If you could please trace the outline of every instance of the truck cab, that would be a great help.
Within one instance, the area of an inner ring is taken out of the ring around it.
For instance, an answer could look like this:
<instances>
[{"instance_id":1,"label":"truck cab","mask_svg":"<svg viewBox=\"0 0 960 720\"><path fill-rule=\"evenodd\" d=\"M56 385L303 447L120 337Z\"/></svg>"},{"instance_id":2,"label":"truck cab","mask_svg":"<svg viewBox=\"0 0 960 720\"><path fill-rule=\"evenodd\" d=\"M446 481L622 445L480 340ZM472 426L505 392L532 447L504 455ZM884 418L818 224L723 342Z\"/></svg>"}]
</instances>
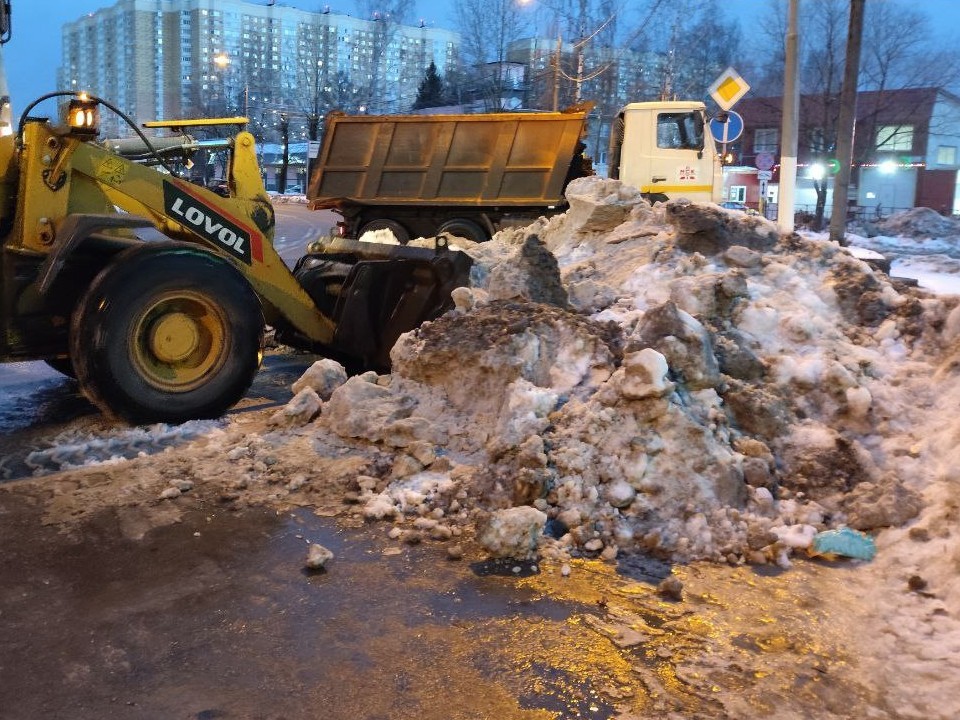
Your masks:
<instances>
[{"instance_id":1,"label":"truck cab","mask_svg":"<svg viewBox=\"0 0 960 720\"><path fill-rule=\"evenodd\" d=\"M722 185L721 166L713 140L706 128L705 106L702 102L675 101L633 103L626 105L615 120L610 143L610 176L636 187L653 200L664 200L674 197L684 197L694 201L719 201Z\"/></svg>"}]
</instances>

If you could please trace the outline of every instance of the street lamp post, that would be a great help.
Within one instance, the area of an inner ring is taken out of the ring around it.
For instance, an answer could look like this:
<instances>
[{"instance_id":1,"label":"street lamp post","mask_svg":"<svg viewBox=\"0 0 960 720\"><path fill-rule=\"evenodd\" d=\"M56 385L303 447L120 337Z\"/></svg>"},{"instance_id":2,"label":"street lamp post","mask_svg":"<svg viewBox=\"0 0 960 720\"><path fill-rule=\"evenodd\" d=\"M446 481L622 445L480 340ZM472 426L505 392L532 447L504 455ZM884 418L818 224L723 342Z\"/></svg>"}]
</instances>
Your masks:
<instances>
[{"instance_id":1,"label":"street lamp post","mask_svg":"<svg viewBox=\"0 0 960 720\"><path fill-rule=\"evenodd\" d=\"M220 68L224 78L231 63L231 59L226 52L221 52L212 59L216 65ZM243 99L243 117L249 117L249 95L247 79L244 76Z\"/></svg>"},{"instance_id":2,"label":"street lamp post","mask_svg":"<svg viewBox=\"0 0 960 720\"><path fill-rule=\"evenodd\" d=\"M286 191L287 179L287 175L289 164L289 118L287 114L281 112L280 116L279 127L281 133L282 153L281 169L278 179L278 192L283 195Z\"/></svg>"}]
</instances>

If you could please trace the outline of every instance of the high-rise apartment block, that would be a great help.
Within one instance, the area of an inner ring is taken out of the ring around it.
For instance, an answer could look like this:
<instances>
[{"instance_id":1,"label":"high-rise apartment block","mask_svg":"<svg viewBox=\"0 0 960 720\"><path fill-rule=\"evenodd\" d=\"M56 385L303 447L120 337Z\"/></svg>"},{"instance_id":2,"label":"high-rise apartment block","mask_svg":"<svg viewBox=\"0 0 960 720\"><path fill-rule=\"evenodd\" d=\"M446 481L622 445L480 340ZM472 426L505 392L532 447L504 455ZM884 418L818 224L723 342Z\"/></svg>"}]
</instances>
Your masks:
<instances>
[{"instance_id":1,"label":"high-rise apartment block","mask_svg":"<svg viewBox=\"0 0 960 720\"><path fill-rule=\"evenodd\" d=\"M86 16L63 27L63 64L59 71L61 88L89 91L112 102L139 123L154 119L244 114L256 123L274 127L277 113L310 118L335 108L353 112L407 112L413 104L427 67L434 62L441 76L457 68L459 33L442 29L401 25L388 17L364 19L326 11L312 12L276 5L258 5L240 0L118 0L114 5ZM110 135L127 135L128 129L105 113L103 130Z\"/></svg>"}]
</instances>

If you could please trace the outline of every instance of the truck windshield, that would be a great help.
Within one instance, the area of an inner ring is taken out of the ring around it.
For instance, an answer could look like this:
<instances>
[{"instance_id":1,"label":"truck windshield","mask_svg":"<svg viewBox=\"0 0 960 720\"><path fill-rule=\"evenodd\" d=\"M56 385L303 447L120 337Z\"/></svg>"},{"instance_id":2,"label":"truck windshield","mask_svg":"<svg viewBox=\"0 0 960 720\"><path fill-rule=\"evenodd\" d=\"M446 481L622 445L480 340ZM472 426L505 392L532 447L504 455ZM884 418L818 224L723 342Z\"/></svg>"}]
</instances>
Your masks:
<instances>
[{"instance_id":1,"label":"truck windshield","mask_svg":"<svg viewBox=\"0 0 960 720\"><path fill-rule=\"evenodd\" d=\"M702 150L704 146L704 127L702 117L699 112L677 112L673 113L659 113L657 119L657 148Z\"/></svg>"}]
</instances>

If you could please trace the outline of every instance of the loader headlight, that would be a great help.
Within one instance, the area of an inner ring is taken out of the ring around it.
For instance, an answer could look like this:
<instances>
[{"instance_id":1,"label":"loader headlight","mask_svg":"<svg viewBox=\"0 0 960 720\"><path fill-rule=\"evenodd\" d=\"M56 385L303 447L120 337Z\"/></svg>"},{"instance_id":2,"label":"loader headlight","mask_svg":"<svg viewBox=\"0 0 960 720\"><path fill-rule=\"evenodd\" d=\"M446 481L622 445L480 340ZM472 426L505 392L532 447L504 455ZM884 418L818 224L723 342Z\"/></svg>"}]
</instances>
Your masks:
<instances>
[{"instance_id":1,"label":"loader headlight","mask_svg":"<svg viewBox=\"0 0 960 720\"><path fill-rule=\"evenodd\" d=\"M83 94L70 100L67 111L67 122L73 135L88 138L96 137L99 131L100 121L98 103Z\"/></svg>"}]
</instances>

